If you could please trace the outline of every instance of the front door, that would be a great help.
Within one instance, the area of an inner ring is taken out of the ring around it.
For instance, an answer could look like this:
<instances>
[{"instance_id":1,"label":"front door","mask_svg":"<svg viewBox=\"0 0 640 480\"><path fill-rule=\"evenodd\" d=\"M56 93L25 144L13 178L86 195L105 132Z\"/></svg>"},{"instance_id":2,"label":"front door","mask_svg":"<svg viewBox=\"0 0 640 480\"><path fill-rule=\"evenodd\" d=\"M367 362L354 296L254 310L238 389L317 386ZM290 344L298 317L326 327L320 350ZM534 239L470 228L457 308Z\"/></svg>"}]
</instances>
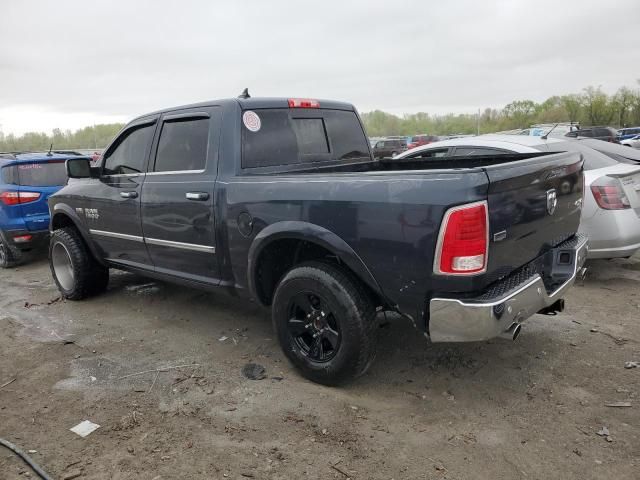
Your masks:
<instances>
[{"instance_id":1,"label":"front door","mask_svg":"<svg viewBox=\"0 0 640 480\"><path fill-rule=\"evenodd\" d=\"M96 184L90 203L82 212L89 227L91 236L102 251L104 256L110 261L136 267L151 268L151 262L143 239L140 210L140 196L157 119L148 119L140 123L129 126L111 145L104 155L102 172L99 180Z\"/></svg>"},{"instance_id":2,"label":"front door","mask_svg":"<svg viewBox=\"0 0 640 480\"><path fill-rule=\"evenodd\" d=\"M217 107L186 109L163 115L157 145L153 150L148 173L142 189L141 200L143 233L150 256L157 272L183 277L203 283L218 284L218 267L216 255L214 206L214 188L216 176L220 113Z\"/></svg>"}]
</instances>

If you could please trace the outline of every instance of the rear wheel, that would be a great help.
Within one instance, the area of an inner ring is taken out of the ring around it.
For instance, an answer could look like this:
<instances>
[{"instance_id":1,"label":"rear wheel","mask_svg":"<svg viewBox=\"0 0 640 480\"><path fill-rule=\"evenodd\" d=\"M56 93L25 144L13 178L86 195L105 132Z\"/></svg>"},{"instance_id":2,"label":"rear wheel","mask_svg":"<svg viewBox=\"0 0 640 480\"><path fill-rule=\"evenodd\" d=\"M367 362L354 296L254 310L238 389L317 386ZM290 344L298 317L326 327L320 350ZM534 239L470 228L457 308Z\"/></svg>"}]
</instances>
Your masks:
<instances>
[{"instance_id":1,"label":"rear wheel","mask_svg":"<svg viewBox=\"0 0 640 480\"><path fill-rule=\"evenodd\" d=\"M272 309L274 326L284 353L305 377L315 382L329 385L338 384L363 374L372 362L376 351L375 307L368 293L360 282L337 266L316 262L312 262L296 267L287 273L278 286L274 296Z\"/></svg>"},{"instance_id":2,"label":"rear wheel","mask_svg":"<svg viewBox=\"0 0 640 480\"><path fill-rule=\"evenodd\" d=\"M0 234L0 268L11 268L19 265L22 260L23 256L21 251L5 242L4 238Z\"/></svg>"},{"instance_id":3,"label":"rear wheel","mask_svg":"<svg viewBox=\"0 0 640 480\"><path fill-rule=\"evenodd\" d=\"M105 290L108 284L108 269L95 261L77 230L73 228L65 228L54 231L52 235L49 248L49 261L53 277L63 297L70 300L81 300L93 294L99 293Z\"/></svg>"}]
</instances>

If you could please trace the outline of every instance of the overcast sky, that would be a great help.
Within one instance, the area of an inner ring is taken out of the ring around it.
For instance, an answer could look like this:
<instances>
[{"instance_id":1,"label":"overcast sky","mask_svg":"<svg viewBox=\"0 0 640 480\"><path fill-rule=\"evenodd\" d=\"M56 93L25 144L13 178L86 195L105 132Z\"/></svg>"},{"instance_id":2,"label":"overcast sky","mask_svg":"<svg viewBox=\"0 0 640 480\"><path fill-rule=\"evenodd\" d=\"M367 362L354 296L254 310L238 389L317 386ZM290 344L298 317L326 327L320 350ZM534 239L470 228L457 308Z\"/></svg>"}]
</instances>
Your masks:
<instances>
[{"instance_id":1,"label":"overcast sky","mask_svg":"<svg viewBox=\"0 0 640 480\"><path fill-rule=\"evenodd\" d=\"M0 128L5 132L23 133L30 130L73 129L96 123L120 121L160 108L211 99L235 96L246 86L254 96L301 96L352 101L361 112L379 108L396 114L424 111L432 113L472 112L481 107L503 105L515 99L543 100L554 94L577 92L587 85L600 85L610 93L622 85L635 86L640 74L639 26L640 1L478 0L417 1L285 0L148 0L60 0L54 1L0 0Z\"/></svg>"}]
</instances>

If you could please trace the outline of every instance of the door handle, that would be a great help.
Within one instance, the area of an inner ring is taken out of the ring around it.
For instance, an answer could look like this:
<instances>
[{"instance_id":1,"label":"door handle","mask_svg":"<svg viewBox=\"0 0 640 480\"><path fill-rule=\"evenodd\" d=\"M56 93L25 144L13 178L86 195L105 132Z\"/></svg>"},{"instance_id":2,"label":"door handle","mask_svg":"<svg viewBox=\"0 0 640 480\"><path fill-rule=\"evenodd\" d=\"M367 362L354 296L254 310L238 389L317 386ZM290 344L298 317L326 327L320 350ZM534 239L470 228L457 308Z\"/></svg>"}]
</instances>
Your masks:
<instances>
[{"instance_id":1,"label":"door handle","mask_svg":"<svg viewBox=\"0 0 640 480\"><path fill-rule=\"evenodd\" d=\"M190 200L203 201L208 200L209 196L209 194L205 192L187 192L185 196L186 196L186 198Z\"/></svg>"},{"instance_id":2,"label":"door handle","mask_svg":"<svg viewBox=\"0 0 640 480\"><path fill-rule=\"evenodd\" d=\"M120 192L120 196L123 198L136 198L138 197L138 193L135 191L130 191L126 192Z\"/></svg>"}]
</instances>

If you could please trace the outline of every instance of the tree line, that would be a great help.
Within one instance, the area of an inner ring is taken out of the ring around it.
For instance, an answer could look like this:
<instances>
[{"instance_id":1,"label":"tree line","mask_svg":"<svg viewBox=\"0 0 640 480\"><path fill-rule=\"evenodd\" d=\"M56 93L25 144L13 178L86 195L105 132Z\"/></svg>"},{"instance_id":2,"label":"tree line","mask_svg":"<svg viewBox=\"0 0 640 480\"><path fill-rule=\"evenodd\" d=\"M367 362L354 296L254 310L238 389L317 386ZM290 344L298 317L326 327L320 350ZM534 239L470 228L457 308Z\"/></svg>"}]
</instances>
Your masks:
<instances>
[{"instance_id":1,"label":"tree line","mask_svg":"<svg viewBox=\"0 0 640 480\"><path fill-rule=\"evenodd\" d=\"M588 86L581 93L550 97L540 104L530 100L513 101L501 109L486 108L481 113L434 115L423 112L398 116L379 110L361 114L368 136L427 134L439 135L454 134L475 134L479 130L481 134L527 127L537 123L576 122L583 126L591 125L628 126L640 126L640 88L621 87L610 96L599 87ZM55 129L49 134L42 132L29 132L19 136L0 133L0 152L48 150L51 145L57 150L72 149L103 149L124 126L118 122L85 127L75 131Z\"/></svg>"},{"instance_id":2,"label":"tree line","mask_svg":"<svg viewBox=\"0 0 640 480\"><path fill-rule=\"evenodd\" d=\"M125 124L115 123L110 124L100 124L79 129L74 132L70 130L63 131L57 128L53 130L51 134L40 132L28 132L21 136L17 136L13 134L4 134L0 131L0 152L33 151L37 151L48 150L52 144L54 150L93 149L102 149L109 143L122 128Z\"/></svg>"},{"instance_id":3,"label":"tree line","mask_svg":"<svg viewBox=\"0 0 640 480\"><path fill-rule=\"evenodd\" d=\"M501 109L485 108L481 113L433 115L422 112L398 116L379 110L361 114L368 136L427 134L439 135L462 134L487 133L524 128L540 123L577 122L582 126L606 125L620 128L626 126L640 126L640 88L620 87L615 94L608 95L599 87L590 86L583 89L581 93L558 96L553 96L540 103L529 100L518 100L510 103Z\"/></svg>"}]
</instances>

